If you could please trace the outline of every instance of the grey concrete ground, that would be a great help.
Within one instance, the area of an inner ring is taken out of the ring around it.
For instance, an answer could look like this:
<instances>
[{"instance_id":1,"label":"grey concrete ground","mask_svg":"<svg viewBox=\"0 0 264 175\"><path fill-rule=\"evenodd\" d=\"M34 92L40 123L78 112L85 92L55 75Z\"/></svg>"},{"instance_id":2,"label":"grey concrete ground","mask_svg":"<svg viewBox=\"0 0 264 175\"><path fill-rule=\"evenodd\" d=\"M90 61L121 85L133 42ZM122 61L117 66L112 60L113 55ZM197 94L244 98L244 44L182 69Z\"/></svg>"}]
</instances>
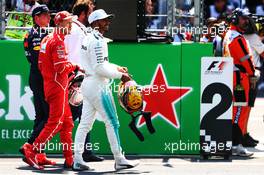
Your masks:
<instances>
[{"instance_id":1,"label":"grey concrete ground","mask_svg":"<svg viewBox=\"0 0 264 175\"><path fill-rule=\"evenodd\" d=\"M20 158L0 158L0 175L18 175L23 174L27 175L34 174L100 174L143 174L150 175L155 174L164 175L168 174L189 175L206 175L237 175L264 175L264 125L263 121L264 109L264 99L257 99L256 106L252 111L249 123L249 130L252 136L260 140L260 144L254 149L248 149L255 153L253 158L247 159L233 157L233 161L228 161L217 159L204 161L194 157L155 158L140 158L141 164L137 167L133 169L116 172L114 170L114 161L110 159L105 160L104 162L96 163L89 163L89 165L93 170L85 172L81 172L65 171L62 167L63 159L59 158L54 159L59 163L57 167L49 167L42 171L38 171L33 169L22 162Z\"/></svg>"}]
</instances>

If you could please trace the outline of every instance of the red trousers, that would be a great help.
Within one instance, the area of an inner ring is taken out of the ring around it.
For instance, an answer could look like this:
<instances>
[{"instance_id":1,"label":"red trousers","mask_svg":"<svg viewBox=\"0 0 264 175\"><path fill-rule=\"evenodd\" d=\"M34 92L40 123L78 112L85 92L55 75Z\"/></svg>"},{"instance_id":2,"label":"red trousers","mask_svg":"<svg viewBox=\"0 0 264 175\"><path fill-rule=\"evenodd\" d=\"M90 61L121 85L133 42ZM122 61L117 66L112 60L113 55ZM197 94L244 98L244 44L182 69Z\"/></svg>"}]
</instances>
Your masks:
<instances>
[{"instance_id":1,"label":"red trousers","mask_svg":"<svg viewBox=\"0 0 264 175\"><path fill-rule=\"evenodd\" d=\"M249 106L233 106L233 123L238 124L239 128L240 128L243 135L247 133L247 125L250 112L251 107ZM249 97L249 88L250 90L249 78L247 74L239 72L240 77L237 77L237 75L234 71L233 78L233 88L234 90L236 86L238 82L237 83L238 78L240 79L240 83L244 88L245 92L246 100L248 103Z\"/></svg>"},{"instance_id":2,"label":"red trousers","mask_svg":"<svg viewBox=\"0 0 264 175\"><path fill-rule=\"evenodd\" d=\"M34 143L33 142L34 148L38 150L36 151L41 151L46 143L50 140L51 140L53 136L60 132L60 138L64 156L65 158L72 157L72 130L74 126L72 118L72 116L70 108L68 101L68 90L67 88L63 89L62 87L55 83L50 84L47 89L45 86L45 96L46 100L49 105L49 117L47 122L44 128L36 139ZM55 143L58 144L60 143Z\"/></svg>"}]
</instances>

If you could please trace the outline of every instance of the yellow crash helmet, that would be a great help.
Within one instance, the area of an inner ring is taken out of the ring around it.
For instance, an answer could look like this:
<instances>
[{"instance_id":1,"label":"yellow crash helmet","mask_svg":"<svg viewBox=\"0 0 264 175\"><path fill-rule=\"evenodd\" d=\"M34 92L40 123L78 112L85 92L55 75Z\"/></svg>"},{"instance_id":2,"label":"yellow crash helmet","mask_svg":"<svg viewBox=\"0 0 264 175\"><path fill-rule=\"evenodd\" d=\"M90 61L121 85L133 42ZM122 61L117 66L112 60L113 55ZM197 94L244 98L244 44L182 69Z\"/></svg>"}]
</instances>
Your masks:
<instances>
[{"instance_id":1,"label":"yellow crash helmet","mask_svg":"<svg viewBox=\"0 0 264 175\"><path fill-rule=\"evenodd\" d=\"M118 98L120 106L127 112L131 114L135 112L141 111L143 107L143 95L140 89L135 81L132 80L127 82L126 83L120 82L118 90Z\"/></svg>"}]
</instances>

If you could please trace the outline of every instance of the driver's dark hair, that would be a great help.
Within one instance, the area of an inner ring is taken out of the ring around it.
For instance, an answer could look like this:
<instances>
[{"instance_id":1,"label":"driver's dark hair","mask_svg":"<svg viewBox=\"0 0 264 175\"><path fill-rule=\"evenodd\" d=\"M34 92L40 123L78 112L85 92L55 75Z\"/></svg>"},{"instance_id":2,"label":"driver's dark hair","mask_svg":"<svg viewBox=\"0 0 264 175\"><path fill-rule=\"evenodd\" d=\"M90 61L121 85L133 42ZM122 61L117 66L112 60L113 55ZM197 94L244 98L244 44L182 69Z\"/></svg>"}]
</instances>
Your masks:
<instances>
[{"instance_id":1,"label":"driver's dark hair","mask_svg":"<svg viewBox=\"0 0 264 175\"><path fill-rule=\"evenodd\" d=\"M246 29L245 34L252 34L257 33L257 29L256 24L252 18L249 18L249 22L247 26L247 31Z\"/></svg>"},{"instance_id":2,"label":"driver's dark hair","mask_svg":"<svg viewBox=\"0 0 264 175\"><path fill-rule=\"evenodd\" d=\"M78 17L80 16L82 12L88 13L89 7L89 5L88 5L90 1L91 0L77 0L73 7L72 11L73 15L77 15Z\"/></svg>"}]
</instances>

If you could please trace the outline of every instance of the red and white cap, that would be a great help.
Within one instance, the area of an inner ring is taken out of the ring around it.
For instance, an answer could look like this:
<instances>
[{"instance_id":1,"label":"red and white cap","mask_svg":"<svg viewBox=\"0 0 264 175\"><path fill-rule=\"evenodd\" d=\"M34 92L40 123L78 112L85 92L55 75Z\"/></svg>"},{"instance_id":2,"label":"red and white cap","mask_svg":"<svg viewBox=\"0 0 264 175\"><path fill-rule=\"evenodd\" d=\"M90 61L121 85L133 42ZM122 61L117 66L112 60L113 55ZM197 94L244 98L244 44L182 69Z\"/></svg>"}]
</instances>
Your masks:
<instances>
[{"instance_id":1,"label":"red and white cap","mask_svg":"<svg viewBox=\"0 0 264 175\"><path fill-rule=\"evenodd\" d=\"M61 11L59 12L55 15L54 20L55 25L56 25L66 20L72 20L74 16L68 12L66 11Z\"/></svg>"}]
</instances>

